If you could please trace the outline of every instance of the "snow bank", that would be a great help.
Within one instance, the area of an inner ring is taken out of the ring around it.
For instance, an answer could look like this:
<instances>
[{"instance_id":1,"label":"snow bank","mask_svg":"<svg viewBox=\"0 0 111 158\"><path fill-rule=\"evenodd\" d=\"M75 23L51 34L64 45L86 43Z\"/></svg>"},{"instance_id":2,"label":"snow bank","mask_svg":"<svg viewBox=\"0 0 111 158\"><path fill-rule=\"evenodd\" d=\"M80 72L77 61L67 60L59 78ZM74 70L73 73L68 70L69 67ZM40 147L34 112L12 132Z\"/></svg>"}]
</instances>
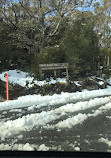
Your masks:
<instances>
[{"instance_id":1,"label":"snow bank","mask_svg":"<svg viewBox=\"0 0 111 158\"><path fill-rule=\"evenodd\" d=\"M2 139L7 138L12 136L13 135L17 134L21 131L28 131L32 130L34 126L38 127L41 126L45 126L48 128L67 128L65 127L70 128L75 125L77 124L81 124L84 121L89 117L93 116L94 117L100 114L104 111L111 109L111 103L109 103L110 101L109 97L104 98L95 99L85 102L80 102L76 104L71 104L65 105L62 107L49 111L44 111L40 113L37 113L24 116L15 120L10 120L6 122L1 122L0 125L0 131L4 131L0 133L1 140ZM96 106L97 106L105 104L106 103L108 103L104 106L102 106L96 110L95 110L93 114L83 114L79 113L79 114L75 116L59 122L55 125L50 126L47 124L55 120L60 119L61 116L67 112L72 112L82 110ZM101 102L98 101L101 100ZM68 107L69 105L69 109ZM96 104L97 102L97 105Z\"/></svg>"},{"instance_id":2,"label":"snow bank","mask_svg":"<svg viewBox=\"0 0 111 158\"><path fill-rule=\"evenodd\" d=\"M24 116L21 118L15 119L17 120L10 120L6 122L0 122L0 131L3 131L1 132L0 132L0 136L2 139L5 138L11 137L13 135L17 134L21 131L28 131L33 130L31 129L35 126L37 127L46 125L48 123L53 121L54 120L58 119L61 116L58 116L53 113L53 116L52 113L50 111L48 112L43 111L43 112L35 114L32 114Z\"/></svg>"},{"instance_id":3,"label":"snow bank","mask_svg":"<svg viewBox=\"0 0 111 158\"><path fill-rule=\"evenodd\" d=\"M49 146L48 148L45 144L43 144L38 147L38 151L48 151L49 150Z\"/></svg>"},{"instance_id":4,"label":"snow bank","mask_svg":"<svg viewBox=\"0 0 111 158\"><path fill-rule=\"evenodd\" d=\"M25 143L27 144L2 144L4 143L0 144L0 150L12 150L25 151L34 151L35 149L39 151L49 151L47 150L51 149L44 144L41 144L40 146L33 144Z\"/></svg>"},{"instance_id":5,"label":"snow bank","mask_svg":"<svg viewBox=\"0 0 111 158\"><path fill-rule=\"evenodd\" d=\"M99 99L101 98L90 99L92 100L81 102L83 101L79 102L76 102L78 103L72 104L73 103L65 105L59 108L54 110L54 113L61 113L65 112L63 113L68 112L66 113L71 112L75 112L81 110L83 110L94 107L97 106L95 107L109 103L111 101L109 97L107 97L103 98Z\"/></svg>"},{"instance_id":6,"label":"snow bank","mask_svg":"<svg viewBox=\"0 0 111 158\"><path fill-rule=\"evenodd\" d=\"M55 127L60 128L70 128L75 125L77 124L81 124L81 123L85 121L83 120L85 120L89 117L85 114L81 114L81 113L73 117L67 119L63 121L61 121L55 125Z\"/></svg>"},{"instance_id":7,"label":"snow bank","mask_svg":"<svg viewBox=\"0 0 111 158\"><path fill-rule=\"evenodd\" d=\"M6 82L6 79L5 74L8 73L9 78L9 82L13 84L18 84L22 86L23 87L25 87L26 83L26 81L30 81L28 82L31 83L33 79L33 77L28 76L28 73L18 70L8 70L10 71L6 71L1 74L0 75L0 79Z\"/></svg>"},{"instance_id":8,"label":"snow bank","mask_svg":"<svg viewBox=\"0 0 111 158\"><path fill-rule=\"evenodd\" d=\"M111 141L108 140L108 138L104 138L102 136L99 140L99 142L100 142L107 144L110 148L111 146Z\"/></svg>"},{"instance_id":9,"label":"snow bank","mask_svg":"<svg viewBox=\"0 0 111 158\"><path fill-rule=\"evenodd\" d=\"M18 84L22 86L23 87L27 86L26 85L26 83L28 83L28 87L30 87L34 86L34 84L41 86L45 85L46 84L54 84L58 82L66 83L66 78L58 78L55 80L52 78L51 77L49 82L46 82L46 80L40 81L34 79L34 77L32 77L28 74L30 73L24 72L16 69L14 70L9 70L1 73L0 75L0 79L6 82L6 79L5 74L8 73L9 77L9 82L13 84ZM77 86L81 86L79 83L79 81L74 81L74 82ZM104 84L104 83L101 78L98 78L102 80L98 82L100 85ZM111 83L111 78L106 81L109 83ZM95 77L96 76L92 76L93 80Z\"/></svg>"},{"instance_id":10,"label":"snow bank","mask_svg":"<svg viewBox=\"0 0 111 158\"><path fill-rule=\"evenodd\" d=\"M1 80L6 82L6 79L5 74L8 73L9 77L9 82L13 84L18 84L22 86L23 87L25 87L27 82L28 82L28 87L31 87L35 84L41 86L47 84L55 84L57 82L66 82L66 78L57 78L57 80L54 80L52 77L51 81L47 82L44 80L42 81L34 80L34 77L30 77L29 73L18 70L10 70L8 71L2 72L2 74L0 74L0 78Z\"/></svg>"},{"instance_id":11,"label":"snow bank","mask_svg":"<svg viewBox=\"0 0 111 158\"><path fill-rule=\"evenodd\" d=\"M4 143L0 144L0 150L14 150L27 151L33 151L34 149L29 143L23 144L12 144L14 145L10 144L2 144Z\"/></svg>"},{"instance_id":12,"label":"snow bank","mask_svg":"<svg viewBox=\"0 0 111 158\"><path fill-rule=\"evenodd\" d=\"M88 91L72 93L63 93L63 91L60 95L56 94L55 94L52 96L46 95L48 96L34 95L29 95L20 97L16 100L11 100L8 102L5 101L5 102L0 103L0 110L15 109L25 107L36 106L38 108L45 106L51 105L62 104L66 104L70 102L84 101L85 100L97 97L100 97L108 95L108 96L111 95L111 89L104 89L102 90L98 90Z\"/></svg>"}]
</instances>

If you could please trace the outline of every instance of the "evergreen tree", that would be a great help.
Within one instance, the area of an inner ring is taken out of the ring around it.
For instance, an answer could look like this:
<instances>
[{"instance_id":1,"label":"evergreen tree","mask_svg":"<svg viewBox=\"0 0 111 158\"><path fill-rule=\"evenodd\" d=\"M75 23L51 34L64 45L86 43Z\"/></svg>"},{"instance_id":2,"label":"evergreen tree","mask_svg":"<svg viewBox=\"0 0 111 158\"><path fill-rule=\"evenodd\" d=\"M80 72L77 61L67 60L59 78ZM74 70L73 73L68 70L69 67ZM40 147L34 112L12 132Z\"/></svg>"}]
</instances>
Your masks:
<instances>
[{"instance_id":1,"label":"evergreen tree","mask_svg":"<svg viewBox=\"0 0 111 158\"><path fill-rule=\"evenodd\" d=\"M95 70L96 70L97 65L96 56L98 56L99 51L98 44L98 39L96 34L94 31L94 26L92 22L88 20L84 17L83 17L79 20L75 20L75 22L67 28L67 29L63 38L61 42L61 48L63 48L64 53L66 57L68 64L69 62L71 72L71 76L73 74L74 76L79 75L86 75L86 73L91 73Z\"/></svg>"}]
</instances>

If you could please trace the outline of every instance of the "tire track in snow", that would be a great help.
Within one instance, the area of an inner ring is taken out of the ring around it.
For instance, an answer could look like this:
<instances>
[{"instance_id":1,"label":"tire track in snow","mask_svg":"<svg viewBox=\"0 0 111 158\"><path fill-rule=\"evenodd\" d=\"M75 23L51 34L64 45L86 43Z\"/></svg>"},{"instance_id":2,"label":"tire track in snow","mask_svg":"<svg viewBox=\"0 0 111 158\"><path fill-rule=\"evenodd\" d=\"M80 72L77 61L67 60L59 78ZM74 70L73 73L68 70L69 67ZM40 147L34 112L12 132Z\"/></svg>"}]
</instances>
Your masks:
<instances>
[{"instance_id":1,"label":"tire track in snow","mask_svg":"<svg viewBox=\"0 0 111 158\"><path fill-rule=\"evenodd\" d=\"M98 102L99 100L97 99L103 99L103 97L93 98L93 97L90 99L85 99L82 101L76 102L78 101L72 102L71 102L67 104L64 105L63 103L54 105L53 104L45 106L42 106L42 105L38 107L36 106L26 107L17 109L7 110L0 111L1 117L0 115L0 120L4 120L4 121L8 120L12 120L17 119L20 117L26 116L26 115L34 113L41 113L43 111L49 111L57 109L59 109L54 112L56 112L60 110L61 112L61 110L65 110L64 107L66 107L66 110L70 108L70 112L72 113L74 108L74 112L75 111L77 111L77 108L78 106L80 103L86 106L86 104L89 100L90 104L91 102L92 101L96 99ZM109 96L104 96L107 97L109 98ZM105 104L104 102L101 104ZM76 107L73 106L76 106ZM92 107L93 109L93 106Z\"/></svg>"},{"instance_id":2,"label":"tire track in snow","mask_svg":"<svg viewBox=\"0 0 111 158\"><path fill-rule=\"evenodd\" d=\"M87 119L91 117L95 117L103 113L109 111L107 110L111 110L111 103L109 103L107 104L103 106L102 106L96 110L91 114L92 113L85 114L79 113L79 114L75 116L59 122L55 125L54 126L54 127L59 128L70 128L78 124L81 124L82 123Z\"/></svg>"},{"instance_id":3,"label":"tire track in snow","mask_svg":"<svg viewBox=\"0 0 111 158\"><path fill-rule=\"evenodd\" d=\"M35 127L43 126L50 127L50 122L54 123L53 122L53 121L58 120L60 121L61 120L61 116L65 115L64 114L63 112L68 113L70 114L73 110L73 112L77 111L78 112L81 110L89 109L89 108L102 105L102 104L106 104L110 102L109 96L105 98L96 98L93 100L88 101L84 102L80 102L75 104L71 104L65 105L59 108L53 109L55 110L48 111L44 111L40 113L32 114L24 116L15 120L10 120L4 123L5 122L1 122L0 125L0 131L2 131L4 132L0 133L0 137L7 137L7 138L12 136L13 135L17 134L22 131L30 131ZM93 114L81 114L80 112L80 114L57 123L56 125L52 125L53 127L60 128L64 127L62 128L73 126L76 124L81 123L89 117L93 116ZM72 119L72 121L73 122L74 120L74 123L70 123ZM102 108L101 106L99 109ZM100 101L102 102L99 102Z\"/></svg>"},{"instance_id":4,"label":"tire track in snow","mask_svg":"<svg viewBox=\"0 0 111 158\"><path fill-rule=\"evenodd\" d=\"M81 114L81 118L83 113L84 117L89 113L93 112L92 111L93 109L93 111L98 109L100 107L106 104L111 102L110 98L108 97L104 97L106 98L98 98L92 99L88 101L82 102L78 102L75 104L68 104L58 108L52 111L54 112L52 113L59 114L62 116L57 120L53 120L55 121L48 123L53 126L53 125L58 123L61 120L66 120L68 117L68 119L75 116L79 117L77 116L80 112Z\"/></svg>"}]
</instances>

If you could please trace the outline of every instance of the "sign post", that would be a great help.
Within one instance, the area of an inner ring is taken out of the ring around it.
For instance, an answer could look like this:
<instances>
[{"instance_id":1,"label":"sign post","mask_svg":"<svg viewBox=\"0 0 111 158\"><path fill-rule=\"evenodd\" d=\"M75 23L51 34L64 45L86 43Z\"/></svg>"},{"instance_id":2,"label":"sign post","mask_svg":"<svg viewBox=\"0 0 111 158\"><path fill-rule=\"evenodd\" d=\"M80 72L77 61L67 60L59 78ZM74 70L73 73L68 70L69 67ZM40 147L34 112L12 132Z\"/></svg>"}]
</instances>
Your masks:
<instances>
[{"instance_id":1,"label":"sign post","mask_svg":"<svg viewBox=\"0 0 111 158\"><path fill-rule=\"evenodd\" d=\"M58 76L56 74L56 70L61 69L66 69L66 76L67 82L69 80L68 69L68 63L53 63L51 64L39 64L39 68L41 77L43 78L43 74L42 71L47 70L54 70L54 77Z\"/></svg>"},{"instance_id":2,"label":"sign post","mask_svg":"<svg viewBox=\"0 0 111 158\"><path fill-rule=\"evenodd\" d=\"M9 93L8 80L8 73L6 73L7 80L6 83L6 93L7 103L9 99Z\"/></svg>"}]
</instances>

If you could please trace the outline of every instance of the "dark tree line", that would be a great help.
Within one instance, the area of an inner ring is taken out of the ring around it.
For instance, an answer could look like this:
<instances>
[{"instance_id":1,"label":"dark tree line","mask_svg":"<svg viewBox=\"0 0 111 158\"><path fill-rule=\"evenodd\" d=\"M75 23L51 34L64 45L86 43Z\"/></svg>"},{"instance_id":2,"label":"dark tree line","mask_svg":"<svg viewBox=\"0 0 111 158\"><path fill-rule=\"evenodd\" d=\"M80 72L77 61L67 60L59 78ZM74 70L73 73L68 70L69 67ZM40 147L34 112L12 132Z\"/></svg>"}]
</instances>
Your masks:
<instances>
[{"instance_id":1,"label":"dark tree line","mask_svg":"<svg viewBox=\"0 0 111 158\"><path fill-rule=\"evenodd\" d=\"M15 2L14 0L1 0L0 5L0 70L2 71L5 69L14 68L18 68L33 72L38 75L38 63L68 62L70 66L69 67L69 72L71 76L84 76L87 74L97 74L102 65L103 73L111 74L109 70L111 65L110 63L111 51L111 4L110 0L102 0L102 5L92 0L87 1L79 0L78 1L72 0L69 1L65 0L19 0ZM89 8L93 8L94 12Z\"/></svg>"}]
</instances>

